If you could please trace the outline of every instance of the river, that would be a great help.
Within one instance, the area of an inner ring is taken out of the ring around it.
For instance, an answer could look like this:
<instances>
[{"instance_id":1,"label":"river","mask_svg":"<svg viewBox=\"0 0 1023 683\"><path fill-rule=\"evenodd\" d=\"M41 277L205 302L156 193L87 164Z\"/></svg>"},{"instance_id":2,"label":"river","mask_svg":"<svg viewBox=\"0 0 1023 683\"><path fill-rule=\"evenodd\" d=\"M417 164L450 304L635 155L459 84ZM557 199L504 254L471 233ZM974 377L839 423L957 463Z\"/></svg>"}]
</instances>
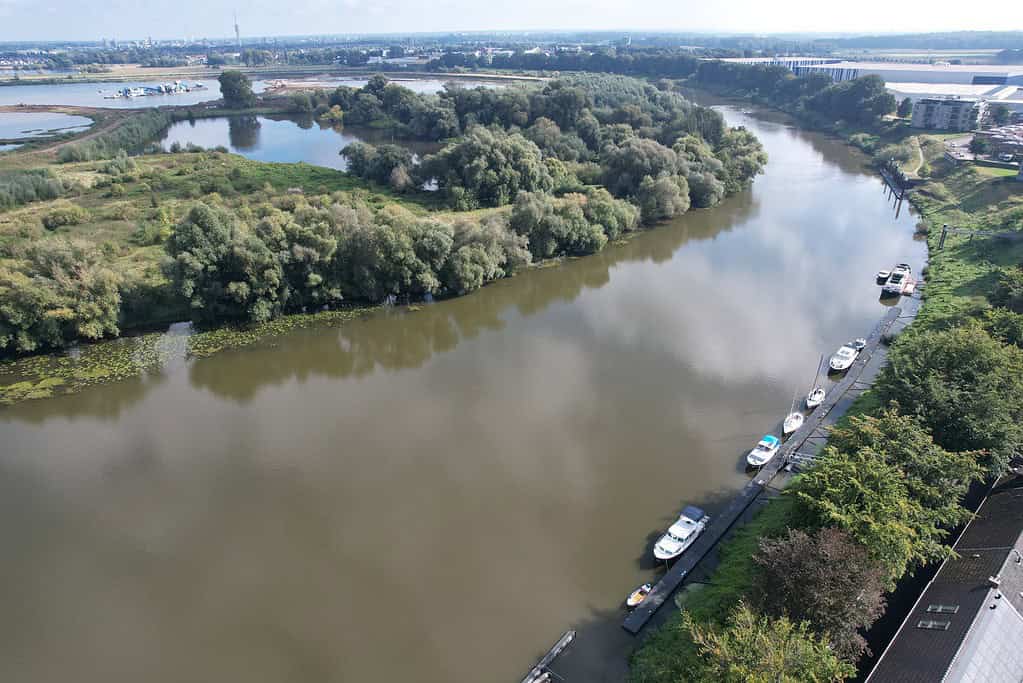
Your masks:
<instances>
[{"instance_id":1,"label":"river","mask_svg":"<svg viewBox=\"0 0 1023 683\"><path fill-rule=\"evenodd\" d=\"M173 105L192 105L221 98L218 78L214 75L200 79L184 79L190 86L197 82L202 83L206 88L182 93L129 98L118 97L110 98L114 93L128 88L154 86L170 82L166 80L44 84L0 86L0 105L28 104L33 105L58 105L115 108L134 108ZM301 79L287 79L296 85L305 80L314 81L317 87L334 88L342 85L359 88L367 83L368 79L325 75L320 77ZM394 81L419 93L432 93L443 90L444 80L426 78L395 79ZM465 88L485 85L489 87L502 87L491 82L458 80ZM252 85L254 92L260 93L266 89L267 81L253 80Z\"/></svg>"},{"instance_id":2,"label":"river","mask_svg":"<svg viewBox=\"0 0 1023 683\"><path fill-rule=\"evenodd\" d=\"M750 127L765 144L771 161L752 189L593 256L525 273L465 297L424 306L419 311L385 310L339 328L300 330L266 344L195 361L178 360L150 376L0 410L0 521L6 551L0 584L0 679L14 681L76 680L85 683L206 681L516 681L567 627L581 636L554 669L571 682L619 680L629 639L619 627L622 600L634 586L659 576L650 559L651 543L687 502L715 513L747 480L742 457L764 432L778 429L794 395L808 390L820 354L868 331L884 312L873 273L899 260L922 268L926 247L912 238L915 219L904 209L899 219L861 156L834 141L726 107L728 121Z\"/></svg>"}]
</instances>

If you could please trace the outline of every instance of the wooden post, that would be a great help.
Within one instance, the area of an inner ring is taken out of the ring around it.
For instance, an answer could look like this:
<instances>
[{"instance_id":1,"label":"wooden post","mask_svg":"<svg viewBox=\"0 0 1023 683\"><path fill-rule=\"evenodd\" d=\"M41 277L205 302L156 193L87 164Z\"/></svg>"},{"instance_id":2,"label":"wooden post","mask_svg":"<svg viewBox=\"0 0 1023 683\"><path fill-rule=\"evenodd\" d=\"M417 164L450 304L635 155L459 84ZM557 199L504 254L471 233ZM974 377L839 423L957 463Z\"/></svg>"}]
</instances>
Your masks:
<instances>
[{"instance_id":1,"label":"wooden post","mask_svg":"<svg viewBox=\"0 0 1023 683\"><path fill-rule=\"evenodd\" d=\"M946 238L948 231L948 224L943 224L941 236L939 241L938 250L942 250L944 246Z\"/></svg>"}]
</instances>

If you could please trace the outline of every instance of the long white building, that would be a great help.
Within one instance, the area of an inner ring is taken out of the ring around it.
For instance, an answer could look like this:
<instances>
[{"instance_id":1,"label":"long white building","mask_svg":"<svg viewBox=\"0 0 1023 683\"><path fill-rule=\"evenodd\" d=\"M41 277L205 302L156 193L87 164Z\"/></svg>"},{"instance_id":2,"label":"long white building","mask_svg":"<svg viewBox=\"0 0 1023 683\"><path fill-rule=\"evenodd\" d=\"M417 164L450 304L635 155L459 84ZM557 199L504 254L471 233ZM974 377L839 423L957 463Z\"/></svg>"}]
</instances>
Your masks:
<instances>
[{"instance_id":1,"label":"long white building","mask_svg":"<svg viewBox=\"0 0 1023 683\"><path fill-rule=\"evenodd\" d=\"M836 81L844 81L875 74L888 82L899 82L1001 86L1012 85L1023 86L1023 65L955 65L946 63L920 64L893 62L865 62L818 58L790 57L770 58L740 58L724 60L743 63L767 63L785 66L798 75L814 72L826 73Z\"/></svg>"},{"instance_id":2,"label":"long white building","mask_svg":"<svg viewBox=\"0 0 1023 683\"><path fill-rule=\"evenodd\" d=\"M914 103L922 99L939 98L972 98L989 103L999 102L1006 105L1011 111L1023 113L1023 65L963 65L942 63L924 64L889 62L862 62L822 58L798 57L777 57L773 58L743 58L724 60L734 62L775 64L787 67L799 76L814 72L826 73L837 82L872 75L880 76L884 80L889 91L900 100L910 98Z\"/></svg>"}]
</instances>

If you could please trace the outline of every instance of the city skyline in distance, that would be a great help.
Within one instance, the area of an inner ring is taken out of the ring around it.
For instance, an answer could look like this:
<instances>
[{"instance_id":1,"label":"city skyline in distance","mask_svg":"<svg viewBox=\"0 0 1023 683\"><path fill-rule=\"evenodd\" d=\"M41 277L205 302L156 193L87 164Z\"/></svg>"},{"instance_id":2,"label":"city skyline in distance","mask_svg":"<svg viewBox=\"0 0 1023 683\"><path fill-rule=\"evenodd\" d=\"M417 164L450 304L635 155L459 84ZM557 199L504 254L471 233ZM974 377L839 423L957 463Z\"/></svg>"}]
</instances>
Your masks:
<instances>
[{"instance_id":1,"label":"city skyline in distance","mask_svg":"<svg viewBox=\"0 0 1023 683\"><path fill-rule=\"evenodd\" d=\"M739 34L836 34L855 35L983 30L1002 31L1023 30L1023 16L1015 0L989 0L982 13L951 15L919 0L896 4L875 0L862 0L852 15L846 17L848 5L823 5L803 0L769 3L752 0L736 0L726 7L720 4L651 0L637 5L606 0L564 0L553 3L528 0L502 7L465 0L442 0L428 4L399 0L343 0L334 4L321 0L297 0L287 3L260 0L240 5L233 0L181 1L154 0L141 3L113 0L100 8L59 0L40 3L29 0L0 0L0 41L94 41L104 39L132 40L150 37L155 40L234 39L236 11L241 38L264 37L473 32L610 31ZM991 26L993 22L1015 18L1019 25Z\"/></svg>"}]
</instances>

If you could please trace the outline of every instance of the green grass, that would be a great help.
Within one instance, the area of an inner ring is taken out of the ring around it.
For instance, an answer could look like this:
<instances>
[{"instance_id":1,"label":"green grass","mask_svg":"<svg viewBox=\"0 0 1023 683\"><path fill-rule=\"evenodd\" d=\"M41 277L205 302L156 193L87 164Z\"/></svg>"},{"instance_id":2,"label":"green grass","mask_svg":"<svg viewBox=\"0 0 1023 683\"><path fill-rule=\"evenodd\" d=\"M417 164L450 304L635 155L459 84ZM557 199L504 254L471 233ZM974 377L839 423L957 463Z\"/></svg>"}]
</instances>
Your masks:
<instances>
[{"instance_id":1,"label":"green grass","mask_svg":"<svg viewBox=\"0 0 1023 683\"><path fill-rule=\"evenodd\" d=\"M991 167L978 165L974 167L979 174L986 176L1004 178L1013 178L1018 174L1018 170L1014 169Z\"/></svg>"},{"instance_id":2,"label":"green grass","mask_svg":"<svg viewBox=\"0 0 1023 683\"><path fill-rule=\"evenodd\" d=\"M978 230L1010 231L1023 229L1023 184L1012 178L996 177L980 172L981 167L963 166L954 168L944 163L935 165L936 175L909 196L928 229L929 262L926 273L925 303L916 322L924 326L937 325L974 313L987 307L987 295L992 289L1003 269L1023 262L1023 240L1008 240L953 234L948 235L943 250L938 249L942 225Z\"/></svg>"}]
</instances>

